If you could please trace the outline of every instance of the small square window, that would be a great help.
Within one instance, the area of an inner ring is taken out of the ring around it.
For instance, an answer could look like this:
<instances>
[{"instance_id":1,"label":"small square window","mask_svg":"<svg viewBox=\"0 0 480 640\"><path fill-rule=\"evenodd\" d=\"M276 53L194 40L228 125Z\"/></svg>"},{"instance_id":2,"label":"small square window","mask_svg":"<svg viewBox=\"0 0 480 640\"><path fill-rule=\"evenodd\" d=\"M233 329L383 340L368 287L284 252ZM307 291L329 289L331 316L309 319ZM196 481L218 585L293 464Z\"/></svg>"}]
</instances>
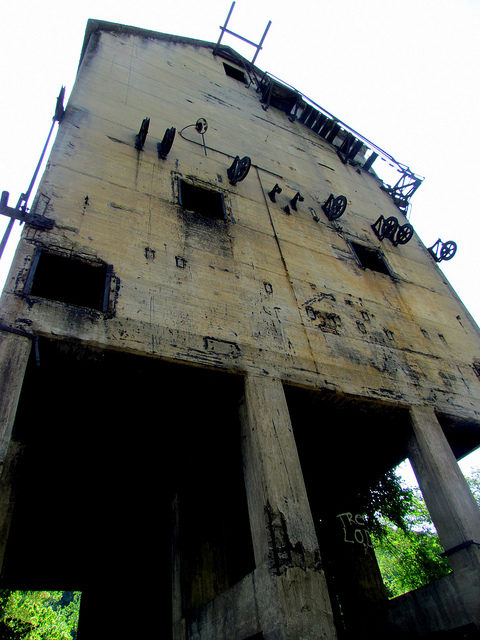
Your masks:
<instances>
[{"instance_id":1,"label":"small square window","mask_svg":"<svg viewBox=\"0 0 480 640\"><path fill-rule=\"evenodd\" d=\"M204 217L212 219L225 220L226 216L225 206L223 194L213 189L204 188L185 181L179 178L178 181L178 193L179 203L183 208L196 213Z\"/></svg>"},{"instance_id":2,"label":"small square window","mask_svg":"<svg viewBox=\"0 0 480 640\"><path fill-rule=\"evenodd\" d=\"M351 242L350 244L359 263L363 268L368 269L391 276L391 273L380 251L367 246Z\"/></svg>"},{"instance_id":3,"label":"small square window","mask_svg":"<svg viewBox=\"0 0 480 640\"><path fill-rule=\"evenodd\" d=\"M226 75L246 84L247 84L247 80L244 72L232 66L225 63L223 63L224 68Z\"/></svg>"},{"instance_id":4,"label":"small square window","mask_svg":"<svg viewBox=\"0 0 480 640\"><path fill-rule=\"evenodd\" d=\"M37 249L24 288L24 293L70 304L95 309L101 311L107 311L108 307L112 267L102 262L89 262L73 257L48 252L43 249Z\"/></svg>"}]
</instances>

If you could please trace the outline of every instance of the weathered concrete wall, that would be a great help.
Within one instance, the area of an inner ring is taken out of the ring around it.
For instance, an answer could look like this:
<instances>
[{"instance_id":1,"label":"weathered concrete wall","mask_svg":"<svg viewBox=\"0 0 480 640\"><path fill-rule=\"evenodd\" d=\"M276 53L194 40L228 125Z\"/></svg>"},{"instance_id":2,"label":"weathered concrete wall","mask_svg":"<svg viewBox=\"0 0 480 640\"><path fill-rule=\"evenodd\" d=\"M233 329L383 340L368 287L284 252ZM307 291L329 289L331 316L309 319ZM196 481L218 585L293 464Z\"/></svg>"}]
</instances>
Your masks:
<instances>
[{"instance_id":1,"label":"weathered concrete wall","mask_svg":"<svg viewBox=\"0 0 480 640\"><path fill-rule=\"evenodd\" d=\"M370 226L381 215L402 217L375 177L341 163L333 147L307 128L273 108L262 110L255 89L225 75L221 58L214 58L208 48L117 33L93 33L37 197L36 211L56 219L52 232L25 231L2 303L2 318L15 326L29 325L34 333L68 336L98 344L214 366L279 376L285 380L405 403L433 402L437 408L478 418L479 381L471 365L480 358L480 338L429 254L416 236L404 247L378 242ZM96 257L114 266L115 314L79 314L57 301L20 299L34 246L44 244L86 257ZM216 188L225 195L229 221L208 221L179 207L175 178L179 176ZM382 250L394 277L359 267L348 242L352 240ZM249 155L254 165L246 179L232 188L225 173L235 155ZM347 211L337 223L328 222L319 205L332 193L348 197ZM158 160L155 146L169 126L177 127L175 142L167 160ZM145 115L152 119L144 151L134 149L135 136ZM199 135L193 127L178 132L201 116L209 121L206 156ZM290 217L281 209L298 190L306 198ZM283 189L274 205L266 195L277 182ZM309 209L314 209L320 220L316 224Z\"/></svg>"},{"instance_id":2,"label":"weathered concrete wall","mask_svg":"<svg viewBox=\"0 0 480 640\"><path fill-rule=\"evenodd\" d=\"M398 597L390 601L387 615L388 625L392 632L403 633L405 638L408 634L412 637L416 637L464 627L471 630L471 618L465 608L462 599L458 597L459 591L458 586L455 582L454 574L449 574L429 585Z\"/></svg>"}]
</instances>

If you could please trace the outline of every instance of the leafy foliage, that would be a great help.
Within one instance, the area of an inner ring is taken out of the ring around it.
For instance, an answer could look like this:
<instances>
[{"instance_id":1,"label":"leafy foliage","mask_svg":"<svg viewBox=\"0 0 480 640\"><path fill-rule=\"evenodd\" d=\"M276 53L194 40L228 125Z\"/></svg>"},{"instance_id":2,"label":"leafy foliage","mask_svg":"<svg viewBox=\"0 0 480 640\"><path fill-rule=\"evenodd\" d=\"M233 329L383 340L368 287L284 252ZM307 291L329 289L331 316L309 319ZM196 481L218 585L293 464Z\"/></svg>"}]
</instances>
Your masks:
<instances>
[{"instance_id":1,"label":"leafy foliage","mask_svg":"<svg viewBox=\"0 0 480 640\"><path fill-rule=\"evenodd\" d=\"M56 591L13 591L4 589L0 591L0 637L5 640L75 640L79 614L80 592L73 592L71 596L66 595L70 592Z\"/></svg>"},{"instance_id":2,"label":"leafy foliage","mask_svg":"<svg viewBox=\"0 0 480 640\"><path fill-rule=\"evenodd\" d=\"M480 468L472 470L470 475L467 479L470 489L477 503L480 508Z\"/></svg>"},{"instance_id":3,"label":"leafy foliage","mask_svg":"<svg viewBox=\"0 0 480 640\"><path fill-rule=\"evenodd\" d=\"M365 517L371 534L381 540L389 531L389 526L393 525L401 529L405 529L407 520L409 516L414 508L414 496L411 489L403 484L400 478L396 475L395 470L391 470L382 476L373 487L369 488L368 495L364 501L365 507Z\"/></svg>"},{"instance_id":4,"label":"leafy foliage","mask_svg":"<svg viewBox=\"0 0 480 640\"><path fill-rule=\"evenodd\" d=\"M389 596L394 597L422 586L449 573L450 569L447 560L440 555L443 551L423 498L419 489L406 487L393 471L385 484L381 481L379 490L374 489L372 506L369 516L372 540L382 576ZM476 469L467 480L480 507L480 469Z\"/></svg>"},{"instance_id":5,"label":"leafy foliage","mask_svg":"<svg viewBox=\"0 0 480 640\"><path fill-rule=\"evenodd\" d=\"M450 570L446 559L441 556L443 549L440 544L419 489L408 489L411 493L411 510L406 516L402 526L396 526L390 521L384 520L382 535L372 535L374 548L385 585L389 596L393 597L422 586L447 574Z\"/></svg>"}]
</instances>

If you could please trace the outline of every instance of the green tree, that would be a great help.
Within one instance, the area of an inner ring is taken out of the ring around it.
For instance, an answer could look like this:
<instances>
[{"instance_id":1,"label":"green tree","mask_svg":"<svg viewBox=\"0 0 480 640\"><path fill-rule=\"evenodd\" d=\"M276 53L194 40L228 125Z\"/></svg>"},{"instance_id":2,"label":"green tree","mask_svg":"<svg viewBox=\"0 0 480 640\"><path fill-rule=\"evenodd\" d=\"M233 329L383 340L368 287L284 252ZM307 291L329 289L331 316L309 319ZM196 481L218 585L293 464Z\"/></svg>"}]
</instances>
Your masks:
<instances>
[{"instance_id":1,"label":"green tree","mask_svg":"<svg viewBox=\"0 0 480 640\"><path fill-rule=\"evenodd\" d=\"M476 501L480 509L480 468L472 470L470 474L467 478L467 482L474 497L475 497Z\"/></svg>"},{"instance_id":2,"label":"green tree","mask_svg":"<svg viewBox=\"0 0 480 640\"><path fill-rule=\"evenodd\" d=\"M375 514L370 516L372 540L383 579L389 596L393 597L422 586L449 573L450 569L447 560L441 555L443 551L423 498L419 489L406 487L395 474L390 479L386 490L378 501L378 491L371 507L376 509ZM472 472L467 481L480 507L480 468Z\"/></svg>"},{"instance_id":3,"label":"green tree","mask_svg":"<svg viewBox=\"0 0 480 640\"><path fill-rule=\"evenodd\" d=\"M75 640L78 622L80 598L80 592L74 592L73 597L65 599L64 591L19 591L1 590L0 595L0 637L4 640ZM68 604L63 604L68 600Z\"/></svg>"},{"instance_id":4,"label":"green tree","mask_svg":"<svg viewBox=\"0 0 480 640\"><path fill-rule=\"evenodd\" d=\"M445 558L441 556L443 549L440 544L422 497L418 489L410 489L412 507L401 526L385 519L382 532L373 535L372 540L382 576L389 596L393 597L422 586L449 573L449 566Z\"/></svg>"}]
</instances>

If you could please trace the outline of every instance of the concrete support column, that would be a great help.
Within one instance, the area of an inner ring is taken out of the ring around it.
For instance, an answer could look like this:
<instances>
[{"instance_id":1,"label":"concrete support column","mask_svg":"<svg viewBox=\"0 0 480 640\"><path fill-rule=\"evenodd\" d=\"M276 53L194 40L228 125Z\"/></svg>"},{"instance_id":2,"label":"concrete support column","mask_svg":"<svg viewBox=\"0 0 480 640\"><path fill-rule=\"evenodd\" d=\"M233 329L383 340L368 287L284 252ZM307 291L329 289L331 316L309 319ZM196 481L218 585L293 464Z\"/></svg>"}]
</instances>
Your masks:
<instances>
[{"instance_id":1,"label":"concrete support column","mask_svg":"<svg viewBox=\"0 0 480 640\"><path fill-rule=\"evenodd\" d=\"M335 627L313 521L308 501L284 392L281 380L251 375L246 378L244 402L240 411L242 426L242 448L249 515L255 558L256 606L264 639L336 638Z\"/></svg>"},{"instance_id":2,"label":"concrete support column","mask_svg":"<svg viewBox=\"0 0 480 640\"><path fill-rule=\"evenodd\" d=\"M19 398L31 348L31 342L29 338L11 333L0 331L0 464L4 461L9 444Z\"/></svg>"},{"instance_id":3,"label":"concrete support column","mask_svg":"<svg viewBox=\"0 0 480 640\"><path fill-rule=\"evenodd\" d=\"M179 498L177 493L172 501L172 523L173 527L172 538L172 636L173 640L184 640L186 636L185 621L183 617L182 604L181 581L181 567L180 552L179 529Z\"/></svg>"},{"instance_id":4,"label":"concrete support column","mask_svg":"<svg viewBox=\"0 0 480 640\"><path fill-rule=\"evenodd\" d=\"M454 574L455 580L471 620L480 626L480 512L434 412L432 407L411 407L410 412L413 433L409 447L409 457L421 490Z\"/></svg>"},{"instance_id":5,"label":"concrete support column","mask_svg":"<svg viewBox=\"0 0 480 640\"><path fill-rule=\"evenodd\" d=\"M2 567L12 514L13 506L12 484L17 459L20 452L17 443L11 443L11 436L24 376L31 348L31 340L26 337L6 332L0 330L0 571Z\"/></svg>"}]
</instances>

